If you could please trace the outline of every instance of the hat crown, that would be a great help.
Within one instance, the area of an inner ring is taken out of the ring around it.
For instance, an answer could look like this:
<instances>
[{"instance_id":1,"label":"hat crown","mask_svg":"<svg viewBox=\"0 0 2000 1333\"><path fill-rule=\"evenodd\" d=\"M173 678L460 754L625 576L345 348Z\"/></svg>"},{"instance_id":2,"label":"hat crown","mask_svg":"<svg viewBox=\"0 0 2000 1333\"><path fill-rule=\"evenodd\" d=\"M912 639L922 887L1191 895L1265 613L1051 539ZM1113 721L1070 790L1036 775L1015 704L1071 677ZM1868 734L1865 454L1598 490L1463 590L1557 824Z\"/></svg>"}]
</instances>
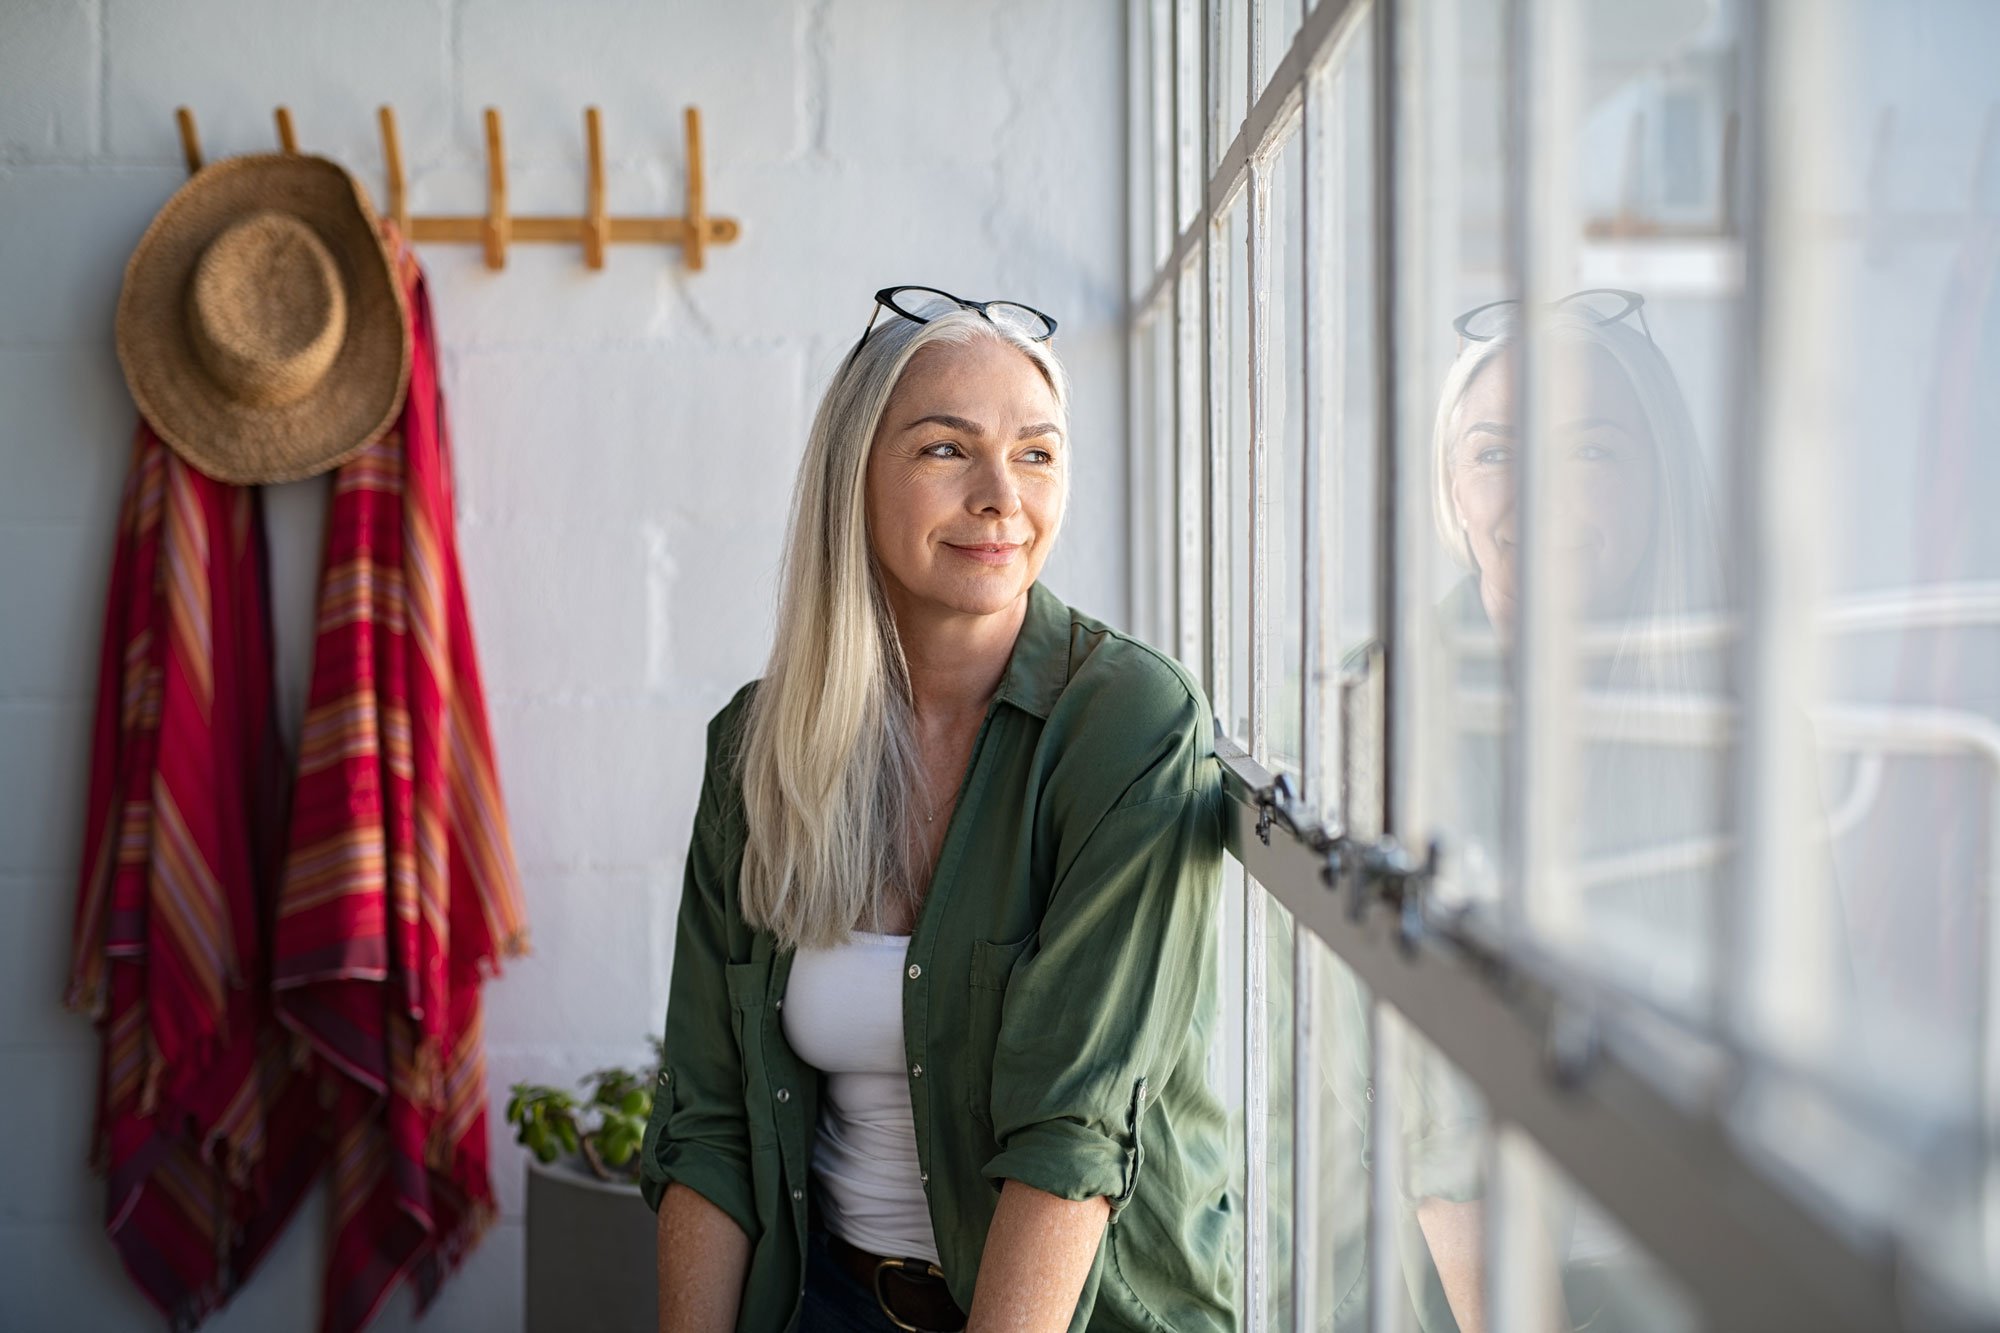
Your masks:
<instances>
[{"instance_id":1,"label":"hat crown","mask_svg":"<svg viewBox=\"0 0 2000 1333\"><path fill-rule=\"evenodd\" d=\"M253 407L279 407L302 399L328 374L346 334L347 312L344 286L335 257L310 225L294 214L264 208L246 215L220 231L203 250L188 283L186 309L190 338L201 364L228 395Z\"/></svg>"}]
</instances>

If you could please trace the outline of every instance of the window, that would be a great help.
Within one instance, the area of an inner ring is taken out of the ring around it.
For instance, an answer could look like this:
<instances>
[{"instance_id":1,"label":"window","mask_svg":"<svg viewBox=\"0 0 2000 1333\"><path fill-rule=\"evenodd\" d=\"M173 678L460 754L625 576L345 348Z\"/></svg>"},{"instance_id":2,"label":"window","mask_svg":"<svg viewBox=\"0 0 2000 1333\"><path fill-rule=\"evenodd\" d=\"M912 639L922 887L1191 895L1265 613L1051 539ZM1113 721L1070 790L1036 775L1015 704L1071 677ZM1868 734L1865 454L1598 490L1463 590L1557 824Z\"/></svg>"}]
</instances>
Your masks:
<instances>
[{"instance_id":1,"label":"window","mask_svg":"<svg viewBox=\"0 0 2000 1333\"><path fill-rule=\"evenodd\" d=\"M1982 519L2000 503L2000 107L1987 72L2000 42L2000 6L1960 0L1132 0L1132 458L1134 627L1196 670L1213 698L1235 815L1221 951L1234 1014L1210 1069L1236 1124L1245 1328L1367 1330L1512 1329L1903 1328L2000 1320L1993 1134L2000 1110L2000 525Z\"/></svg>"}]
</instances>

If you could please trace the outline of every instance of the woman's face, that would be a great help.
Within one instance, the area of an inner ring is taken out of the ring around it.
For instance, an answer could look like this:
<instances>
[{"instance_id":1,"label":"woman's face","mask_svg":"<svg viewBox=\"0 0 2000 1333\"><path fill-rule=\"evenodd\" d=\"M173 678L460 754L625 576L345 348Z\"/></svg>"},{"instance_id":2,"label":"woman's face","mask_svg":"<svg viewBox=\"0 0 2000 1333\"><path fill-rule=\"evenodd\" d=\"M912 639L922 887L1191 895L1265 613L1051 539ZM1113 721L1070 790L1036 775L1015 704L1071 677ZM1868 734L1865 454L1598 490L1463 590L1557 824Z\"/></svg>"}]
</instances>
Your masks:
<instances>
[{"instance_id":1,"label":"woman's face","mask_svg":"<svg viewBox=\"0 0 2000 1333\"><path fill-rule=\"evenodd\" d=\"M1060 524L1066 494L1066 428L1046 379L1025 353L982 337L964 345L930 344L912 357L890 398L872 443L866 481L866 509L872 550L887 582L892 607L920 605L966 614L994 614L1016 602L1037 578Z\"/></svg>"},{"instance_id":2,"label":"woman's face","mask_svg":"<svg viewBox=\"0 0 2000 1333\"><path fill-rule=\"evenodd\" d=\"M1561 348L1549 438L1567 469L1557 480L1555 555L1585 616L1606 616L1626 608L1635 575L1652 545L1657 518L1656 460L1640 406L1625 375L1608 353L1596 348ZM1491 623L1504 633L1515 621L1519 599L1518 455L1511 352L1501 352L1477 372L1452 423L1453 443L1448 463L1453 507L1477 566L1481 599Z\"/></svg>"}]
</instances>

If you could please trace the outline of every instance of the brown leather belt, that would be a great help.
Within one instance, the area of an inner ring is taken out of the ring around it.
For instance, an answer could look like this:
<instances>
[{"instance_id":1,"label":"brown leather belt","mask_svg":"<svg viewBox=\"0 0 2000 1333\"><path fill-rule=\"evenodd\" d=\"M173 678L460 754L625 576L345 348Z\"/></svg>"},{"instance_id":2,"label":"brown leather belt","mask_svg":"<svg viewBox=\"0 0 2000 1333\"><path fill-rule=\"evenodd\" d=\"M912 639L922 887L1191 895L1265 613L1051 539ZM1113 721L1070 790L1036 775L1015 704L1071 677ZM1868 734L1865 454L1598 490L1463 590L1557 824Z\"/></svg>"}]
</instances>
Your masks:
<instances>
[{"instance_id":1,"label":"brown leather belt","mask_svg":"<svg viewBox=\"0 0 2000 1333\"><path fill-rule=\"evenodd\" d=\"M830 1256L863 1287L873 1293L882 1311L898 1329L911 1333L957 1333L968 1325L967 1315L955 1304L940 1269L924 1260L877 1256L857 1247L828 1231L825 1236Z\"/></svg>"}]
</instances>

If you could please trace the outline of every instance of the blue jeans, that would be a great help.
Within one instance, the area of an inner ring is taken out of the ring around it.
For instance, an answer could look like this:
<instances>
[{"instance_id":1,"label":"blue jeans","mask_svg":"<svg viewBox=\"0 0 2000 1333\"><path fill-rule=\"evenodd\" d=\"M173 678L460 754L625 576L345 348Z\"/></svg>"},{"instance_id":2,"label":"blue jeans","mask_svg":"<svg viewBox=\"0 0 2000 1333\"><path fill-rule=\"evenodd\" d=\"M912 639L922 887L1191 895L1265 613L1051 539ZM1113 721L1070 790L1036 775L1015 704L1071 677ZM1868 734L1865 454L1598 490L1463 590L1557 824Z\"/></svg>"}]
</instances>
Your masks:
<instances>
[{"instance_id":1,"label":"blue jeans","mask_svg":"<svg viewBox=\"0 0 2000 1333\"><path fill-rule=\"evenodd\" d=\"M872 1291L862 1286L833 1260L827 1248L826 1233L820 1226L809 1230L805 1288L798 1333L896 1333L895 1327L882 1311Z\"/></svg>"}]
</instances>

